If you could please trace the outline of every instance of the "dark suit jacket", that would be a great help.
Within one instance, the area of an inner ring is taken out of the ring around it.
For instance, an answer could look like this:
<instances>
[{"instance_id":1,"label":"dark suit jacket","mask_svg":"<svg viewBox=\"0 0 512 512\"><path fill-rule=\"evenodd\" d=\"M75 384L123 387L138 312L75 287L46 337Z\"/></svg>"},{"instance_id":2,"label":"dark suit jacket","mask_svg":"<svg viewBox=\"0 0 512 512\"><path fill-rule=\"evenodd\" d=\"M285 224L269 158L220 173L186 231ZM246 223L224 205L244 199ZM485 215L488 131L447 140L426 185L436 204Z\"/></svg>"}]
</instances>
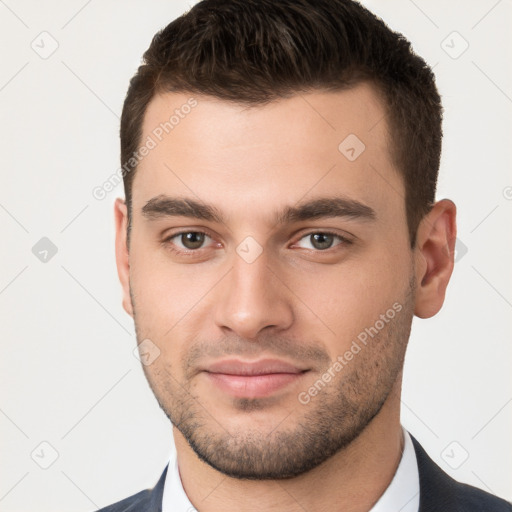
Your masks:
<instances>
[{"instance_id":1,"label":"dark suit jacket","mask_svg":"<svg viewBox=\"0 0 512 512\"><path fill-rule=\"evenodd\" d=\"M440 469L429 457L415 438L411 436L417 457L420 483L420 499L419 512L512 512L512 504L477 488L457 482ZM155 488L149 490L145 490L103 509L99 512L161 512L164 485L167 468L166 466Z\"/></svg>"}]
</instances>

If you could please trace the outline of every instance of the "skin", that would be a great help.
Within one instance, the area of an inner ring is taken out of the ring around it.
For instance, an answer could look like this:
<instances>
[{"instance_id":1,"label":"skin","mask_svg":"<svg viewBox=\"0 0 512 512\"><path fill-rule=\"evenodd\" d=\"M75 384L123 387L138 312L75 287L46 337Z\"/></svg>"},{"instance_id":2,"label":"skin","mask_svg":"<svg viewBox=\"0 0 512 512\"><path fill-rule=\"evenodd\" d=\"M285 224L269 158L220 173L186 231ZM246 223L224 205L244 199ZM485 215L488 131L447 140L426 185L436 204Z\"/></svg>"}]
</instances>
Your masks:
<instances>
[{"instance_id":1,"label":"skin","mask_svg":"<svg viewBox=\"0 0 512 512\"><path fill-rule=\"evenodd\" d=\"M191 503L201 511L321 510L368 511L393 479L403 447L399 413L403 362L413 315L428 319L440 310L453 266L456 206L449 200L438 201L419 226L416 247L411 250L406 221L403 181L390 156L388 131L379 97L368 83L349 90L338 92L312 92L250 108L195 94L198 105L140 162L133 183L131 237L127 246L127 211L123 199L115 202L117 268L123 289L123 307L135 320L138 343L149 338L161 353L144 371L160 405L172 422L182 483ZM214 384L201 368L228 355L248 362L271 356L308 370L292 383L264 397L234 397ZM275 224L275 213L313 199L335 196L360 202L373 210L375 217L326 217ZM195 200L216 207L224 219L220 222L181 216L145 216L142 209L153 198L164 195ZM395 303L402 308L306 405L298 401L298 394L311 388L367 327L373 326ZM183 92L155 96L144 118L142 141L191 97ZM349 161L337 148L348 134L355 134L367 147L355 161ZM262 253L249 264L236 249L249 235L257 241ZM202 246L186 250L183 237L169 238L179 231L208 233ZM327 231L346 238L321 238L329 247L324 249L309 236Z\"/></svg>"}]
</instances>

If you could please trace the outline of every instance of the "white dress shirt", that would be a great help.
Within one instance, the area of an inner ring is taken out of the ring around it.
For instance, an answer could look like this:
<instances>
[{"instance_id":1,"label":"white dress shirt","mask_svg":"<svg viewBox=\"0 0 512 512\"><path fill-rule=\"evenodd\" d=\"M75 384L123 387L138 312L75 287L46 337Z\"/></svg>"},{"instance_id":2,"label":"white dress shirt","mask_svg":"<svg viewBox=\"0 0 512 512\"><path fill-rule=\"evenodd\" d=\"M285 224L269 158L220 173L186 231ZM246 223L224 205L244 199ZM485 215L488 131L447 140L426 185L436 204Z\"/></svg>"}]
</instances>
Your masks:
<instances>
[{"instance_id":1,"label":"white dress shirt","mask_svg":"<svg viewBox=\"0 0 512 512\"><path fill-rule=\"evenodd\" d=\"M398 467L393 479L381 497L369 512L419 512L419 475L415 451L410 436L406 430L402 428L404 436L404 450ZM170 459L163 491L162 512L192 512L196 511L184 491L179 473L175 448L173 448Z\"/></svg>"}]
</instances>

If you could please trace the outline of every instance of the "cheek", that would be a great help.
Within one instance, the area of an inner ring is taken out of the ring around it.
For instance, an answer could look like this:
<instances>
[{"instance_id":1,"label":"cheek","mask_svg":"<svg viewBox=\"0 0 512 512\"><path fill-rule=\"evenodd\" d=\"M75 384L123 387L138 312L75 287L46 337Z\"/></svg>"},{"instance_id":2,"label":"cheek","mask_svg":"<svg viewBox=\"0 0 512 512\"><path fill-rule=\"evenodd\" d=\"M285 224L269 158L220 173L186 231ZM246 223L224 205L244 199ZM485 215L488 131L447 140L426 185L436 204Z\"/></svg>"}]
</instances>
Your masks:
<instances>
[{"instance_id":1,"label":"cheek","mask_svg":"<svg viewBox=\"0 0 512 512\"><path fill-rule=\"evenodd\" d=\"M136 243L130 256L130 283L132 292L137 325L141 336L165 340L166 348L169 343L174 346L173 340L189 336L190 328L197 325L198 314L202 317L205 313L204 308L210 298L210 293L214 288L222 272L212 263L207 262L200 264L177 264L172 262L163 250L136 249ZM139 243L139 247L145 247Z\"/></svg>"},{"instance_id":2,"label":"cheek","mask_svg":"<svg viewBox=\"0 0 512 512\"><path fill-rule=\"evenodd\" d=\"M290 287L304 303L297 303L299 313L297 317L299 328L306 329L317 323L320 330L328 335L323 340L332 355L342 353L364 329L371 326L396 303L401 303L408 288L410 271L412 272L409 259L405 258L403 251L400 255L382 250L371 255L365 255L337 266L326 267L314 274L298 273L291 277Z\"/></svg>"}]
</instances>

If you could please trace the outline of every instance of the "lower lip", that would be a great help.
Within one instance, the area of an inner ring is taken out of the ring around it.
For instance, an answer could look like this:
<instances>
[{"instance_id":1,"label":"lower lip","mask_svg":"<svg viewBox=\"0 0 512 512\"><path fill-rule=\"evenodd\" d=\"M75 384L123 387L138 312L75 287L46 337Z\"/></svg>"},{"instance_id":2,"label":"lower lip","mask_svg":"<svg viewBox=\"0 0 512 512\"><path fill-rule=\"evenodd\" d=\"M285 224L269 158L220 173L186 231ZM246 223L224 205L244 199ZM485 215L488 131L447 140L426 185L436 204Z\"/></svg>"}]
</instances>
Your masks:
<instances>
[{"instance_id":1,"label":"lower lip","mask_svg":"<svg viewBox=\"0 0 512 512\"><path fill-rule=\"evenodd\" d=\"M279 373L259 375L234 375L226 374L205 372L211 381L221 389L235 397L242 398L260 398L268 396L276 391L285 387L295 382L302 377L305 372L297 373Z\"/></svg>"}]
</instances>

